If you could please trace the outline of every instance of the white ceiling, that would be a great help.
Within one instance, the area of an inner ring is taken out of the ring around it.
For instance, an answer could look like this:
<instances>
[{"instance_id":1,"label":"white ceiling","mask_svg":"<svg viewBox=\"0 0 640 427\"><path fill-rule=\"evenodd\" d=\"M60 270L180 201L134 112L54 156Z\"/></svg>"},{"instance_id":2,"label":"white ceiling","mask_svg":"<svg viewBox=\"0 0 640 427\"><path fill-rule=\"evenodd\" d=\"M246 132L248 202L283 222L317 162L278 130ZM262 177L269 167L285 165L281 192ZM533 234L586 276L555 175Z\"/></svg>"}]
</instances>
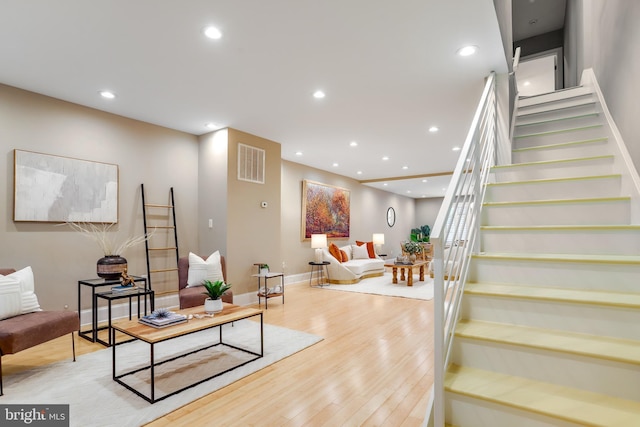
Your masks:
<instances>
[{"instance_id":1,"label":"white ceiling","mask_svg":"<svg viewBox=\"0 0 640 427\"><path fill-rule=\"evenodd\" d=\"M211 121L282 143L282 158L360 180L380 180L376 187L411 197L442 197L449 178L431 177L400 181L392 178L452 172L459 154L451 149L463 143L486 77L492 71L507 72L493 0L403 0L397 3L384 0L161 0L0 0L0 82L115 114L198 135L210 132L204 125ZM210 24L218 27L224 35L219 41L204 38L203 29ZM479 46L476 56L458 57L456 50L468 44ZM97 92L108 88L118 96L112 100L102 99ZM324 100L311 97L317 88L327 92ZM436 133L427 132L434 125L441 129Z\"/></svg>"}]
</instances>

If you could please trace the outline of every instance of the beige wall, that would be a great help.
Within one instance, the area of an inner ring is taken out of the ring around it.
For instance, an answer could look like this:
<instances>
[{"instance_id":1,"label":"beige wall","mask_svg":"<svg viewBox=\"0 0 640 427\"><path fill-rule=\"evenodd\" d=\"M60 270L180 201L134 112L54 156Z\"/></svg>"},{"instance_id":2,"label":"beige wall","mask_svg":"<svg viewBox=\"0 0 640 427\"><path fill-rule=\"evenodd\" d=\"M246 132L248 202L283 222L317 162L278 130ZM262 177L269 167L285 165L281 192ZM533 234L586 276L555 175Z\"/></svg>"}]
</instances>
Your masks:
<instances>
[{"instance_id":1,"label":"beige wall","mask_svg":"<svg viewBox=\"0 0 640 427\"><path fill-rule=\"evenodd\" d=\"M63 309L64 305L75 311L77 305L77 280L96 277L96 262L102 255L96 243L64 226L56 226L51 223L13 223L13 150L18 149L116 164L119 166L119 223L117 227L122 236L136 235L143 233L140 184L144 182L148 201L168 202L169 187L173 186L176 195L179 243L184 249L197 245L197 208L198 142L195 136L124 118L0 84L0 149L3 159L0 163L0 176L4 178L0 190L0 266L20 268L31 265L34 270L37 294L42 307L48 309ZM124 254L129 263L129 272L138 275L147 273L143 244L127 250ZM174 279L169 282L158 280L153 287L159 291L173 289L176 283ZM87 298L82 305L87 308L90 302Z\"/></svg>"},{"instance_id":2,"label":"beige wall","mask_svg":"<svg viewBox=\"0 0 640 427\"><path fill-rule=\"evenodd\" d=\"M227 235L228 281L233 284L234 293L242 294L257 289L256 279L250 276L258 271L253 263L267 263L273 271L281 271L280 267L282 258L280 253L281 225L280 219L281 215L281 176L280 172L281 156L280 144L263 138L233 129L228 130L227 218ZM237 180L237 149L238 143L264 149L266 154L265 184L259 184ZM262 200L269 204L265 209L261 207Z\"/></svg>"},{"instance_id":3,"label":"beige wall","mask_svg":"<svg viewBox=\"0 0 640 427\"><path fill-rule=\"evenodd\" d=\"M444 198L440 197L438 198L434 198L416 199L416 226L429 225L433 230L433 227Z\"/></svg>"},{"instance_id":4,"label":"beige wall","mask_svg":"<svg viewBox=\"0 0 640 427\"><path fill-rule=\"evenodd\" d=\"M409 237L410 229L415 226L415 204L414 199L367 187L352 179L287 161L282 161L282 262L286 262L286 274L309 273L308 262L314 260L314 250L310 248L310 241L303 241L301 235L302 213L302 180L309 180L345 188L350 190L351 209L350 224L350 238L336 241L338 245L358 240L371 241L373 233L385 233L385 243L381 250L389 257L399 255L399 243ZM388 207L394 207L397 217L395 225L390 228L386 222L386 214Z\"/></svg>"}]
</instances>

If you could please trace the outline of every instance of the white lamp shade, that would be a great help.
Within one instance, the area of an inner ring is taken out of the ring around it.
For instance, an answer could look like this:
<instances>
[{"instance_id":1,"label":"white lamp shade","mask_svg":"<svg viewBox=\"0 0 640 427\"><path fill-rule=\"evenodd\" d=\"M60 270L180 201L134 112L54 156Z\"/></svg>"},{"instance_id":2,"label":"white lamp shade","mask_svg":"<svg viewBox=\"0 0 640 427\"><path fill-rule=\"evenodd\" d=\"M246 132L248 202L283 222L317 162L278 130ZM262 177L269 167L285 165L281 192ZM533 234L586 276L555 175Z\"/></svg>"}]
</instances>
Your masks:
<instances>
[{"instance_id":1,"label":"white lamp shade","mask_svg":"<svg viewBox=\"0 0 640 427\"><path fill-rule=\"evenodd\" d=\"M378 245L382 245L385 243L384 234L382 233L374 233L372 237L372 240L373 244Z\"/></svg>"},{"instance_id":2,"label":"white lamp shade","mask_svg":"<svg viewBox=\"0 0 640 427\"><path fill-rule=\"evenodd\" d=\"M317 249L322 248L326 248L327 246L327 238L326 234L312 234L311 237L311 247Z\"/></svg>"}]
</instances>

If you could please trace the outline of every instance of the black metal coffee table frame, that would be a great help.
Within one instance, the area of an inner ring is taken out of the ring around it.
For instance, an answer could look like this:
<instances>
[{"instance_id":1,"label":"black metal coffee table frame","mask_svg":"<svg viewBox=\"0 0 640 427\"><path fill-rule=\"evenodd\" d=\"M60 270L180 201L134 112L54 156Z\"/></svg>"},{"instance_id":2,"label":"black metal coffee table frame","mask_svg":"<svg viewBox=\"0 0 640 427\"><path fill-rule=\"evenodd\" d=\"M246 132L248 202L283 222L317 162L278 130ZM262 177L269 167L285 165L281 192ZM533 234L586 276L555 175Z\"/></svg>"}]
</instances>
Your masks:
<instances>
[{"instance_id":1,"label":"black metal coffee table frame","mask_svg":"<svg viewBox=\"0 0 640 427\"><path fill-rule=\"evenodd\" d=\"M259 313L248 315L240 319L236 318L223 323L216 324L206 328L192 331L177 335L171 335L166 338L153 342L147 342L150 346L150 364L131 371L116 375L116 345L112 346L113 351L112 358L112 374L113 380L117 382L143 399L152 404L191 388L263 357L264 353L263 314L261 310ZM220 372L158 398L155 398L155 367L174 361L179 359L220 345L235 349L256 356L233 367ZM157 363L154 360L154 346L155 344L199 332L206 331L215 327L219 327L219 342L196 350L184 353L162 361ZM222 326L236 321L260 315L260 351L259 353L223 342ZM150 383L150 396L148 396L130 386L120 379L122 378L150 368L151 385ZM120 329L116 326L111 328L111 339L115 342L116 331L129 335L134 339L140 339L130 334L125 329Z\"/></svg>"}]
</instances>

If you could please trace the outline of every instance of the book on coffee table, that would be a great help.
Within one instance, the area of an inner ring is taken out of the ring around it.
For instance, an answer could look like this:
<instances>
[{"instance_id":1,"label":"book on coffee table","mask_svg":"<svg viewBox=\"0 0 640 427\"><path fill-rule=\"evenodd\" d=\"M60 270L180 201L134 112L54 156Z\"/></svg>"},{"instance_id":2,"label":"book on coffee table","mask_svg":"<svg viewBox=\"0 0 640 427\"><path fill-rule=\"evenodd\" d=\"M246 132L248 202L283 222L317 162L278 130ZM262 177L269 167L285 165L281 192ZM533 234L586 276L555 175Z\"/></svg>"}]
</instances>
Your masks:
<instances>
[{"instance_id":1,"label":"book on coffee table","mask_svg":"<svg viewBox=\"0 0 640 427\"><path fill-rule=\"evenodd\" d=\"M139 320L140 323L157 328L160 328L170 326L188 321L186 315L181 314L173 312L169 312L167 315L159 316L154 313L141 317Z\"/></svg>"}]
</instances>

